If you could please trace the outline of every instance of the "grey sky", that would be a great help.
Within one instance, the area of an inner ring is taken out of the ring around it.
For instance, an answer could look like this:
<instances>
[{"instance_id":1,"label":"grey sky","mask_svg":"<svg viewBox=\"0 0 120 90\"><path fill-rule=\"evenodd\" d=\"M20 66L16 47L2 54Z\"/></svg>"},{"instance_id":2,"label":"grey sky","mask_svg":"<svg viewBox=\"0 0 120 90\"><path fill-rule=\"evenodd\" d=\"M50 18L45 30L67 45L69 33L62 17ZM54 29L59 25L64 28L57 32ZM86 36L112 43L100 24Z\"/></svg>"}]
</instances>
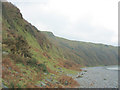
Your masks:
<instances>
[{"instance_id":1,"label":"grey sky","mask_svg":"<svg viewBox=\"0 0 120 90\"><path fill-rule=\"evenodd\" d=\"M115 45L117 45L118 41L118 1L120 0L30 0L25 2L24 0L8 0L15 4L21 11L23 15L24 18L31 23L36 26L39 30L44 31L50 31L54 33L57 36L63 37L71 40L75 40L88 42L101 43Z\"/></svg>"}]
</instances>

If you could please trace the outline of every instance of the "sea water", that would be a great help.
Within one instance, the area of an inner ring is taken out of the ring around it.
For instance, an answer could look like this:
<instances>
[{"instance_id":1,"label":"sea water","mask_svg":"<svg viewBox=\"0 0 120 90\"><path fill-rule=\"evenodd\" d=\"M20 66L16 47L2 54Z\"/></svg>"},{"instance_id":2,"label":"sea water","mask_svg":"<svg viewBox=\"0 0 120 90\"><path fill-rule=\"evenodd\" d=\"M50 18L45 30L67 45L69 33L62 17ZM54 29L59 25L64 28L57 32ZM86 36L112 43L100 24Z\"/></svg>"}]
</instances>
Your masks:
<instances>
[{"instance_id":1,"label":"sea water","mask_svg":"<svg viewBox=\"0 0 120 90\"><path fill-rule=\"evenodd\" d=\"M106 69L111 70L120 70L120 66L116 65L112 66L107 66Z\"/></svg>"}]
</instances>

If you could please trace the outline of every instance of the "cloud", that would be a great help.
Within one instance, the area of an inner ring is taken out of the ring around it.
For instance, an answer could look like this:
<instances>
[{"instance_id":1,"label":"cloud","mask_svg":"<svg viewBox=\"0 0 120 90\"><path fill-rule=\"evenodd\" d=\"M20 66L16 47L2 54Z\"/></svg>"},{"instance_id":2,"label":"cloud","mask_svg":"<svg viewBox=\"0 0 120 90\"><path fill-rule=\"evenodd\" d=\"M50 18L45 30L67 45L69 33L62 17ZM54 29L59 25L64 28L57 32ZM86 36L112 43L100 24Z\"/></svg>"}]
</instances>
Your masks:
<instances>
[{"instance_id":1,"label":"cloud","mask_svg":"<svg viewBox=\"0 0 120 90\"><path fill-rule=\"evenodd\" d=\"M34 25L40 30L44 30L51 31L57 36L63 37L68 39L82 41L88 41L102 43L114 45L117 45L118 39L117 33L118 34L118 10L118 1L120 0L37 0L23 1L18 0L18 1L13 0L9 0L7 1L12 1L21 11L25 19L32 23Z\"/></svg>"}]
</instances>

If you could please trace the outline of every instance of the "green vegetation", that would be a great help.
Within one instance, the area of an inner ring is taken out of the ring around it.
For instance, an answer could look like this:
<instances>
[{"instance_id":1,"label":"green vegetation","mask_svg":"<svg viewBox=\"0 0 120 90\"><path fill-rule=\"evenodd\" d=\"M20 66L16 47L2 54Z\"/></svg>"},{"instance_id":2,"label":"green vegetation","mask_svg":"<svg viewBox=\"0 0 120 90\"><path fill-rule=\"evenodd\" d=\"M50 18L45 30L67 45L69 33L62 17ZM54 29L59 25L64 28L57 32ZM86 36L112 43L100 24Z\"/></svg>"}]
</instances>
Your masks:
<instances>
[{"instance_id":1,"label":"green vegetation","mask_svg":"<svg viewBox=\"0 0 120 90\"><path fill-rule=\"evenodd\" d=\"M4 85L8 87L15 88L25 88L27 87L32 88L36 87L37 88L41 88L45 87L49 88L60 87L74 87L79 84L78 83L70 77L66 75L74 75L81 71L80 67L89 66L104 65L117 64L117 47L99 44L86 43L84 42L72 41L58 37L54 36L53 33L49 32L42 32L40 31L25 20L23 19L22 14L21 14L19 9L10 3L6 2L5 2L1 4L3 9L2 12L2 26L3 30L2 32L3 38L2 36L3 41L2 45L3 51L3 60L2 64L3 68L2 76L3 80L2 80Z\"/></svg>"},{"instance_id":2,"label":"green vegetation","mask_svg":"<svg viewBox=\"0 0 120 90\"><path fill-rule=\"evenodd\" d=\"M12 54L18 54L22 57L27 57L31 58L32 55L31 54L29 50L30 47L29 46L26 40L21 36L18 36L12 39L10 36L10 38L6 38L5 41L3 38L3 44L8 45L5 47L9 48Z\"/></svg>"},{"instance_id":3,"label":"green vegetation","mask_svg":"<svg viewBox=\"0 0 120 90\"><path fill-rule=\"evenodd\" d=\"M88 43L86 42L74 41L68 40L63 38L57 37L52 34L52 32L48 32L44 31L42 33L47 36L48 39L57 47L59 47L59 52L62 52L63 53L63 57L69 60L74 61L77 63L78 63L82 66L93 66L106 65L110 65L117 64L118 60L118 48L113 46L101 44Z\"/></svg>"}]
</instances>

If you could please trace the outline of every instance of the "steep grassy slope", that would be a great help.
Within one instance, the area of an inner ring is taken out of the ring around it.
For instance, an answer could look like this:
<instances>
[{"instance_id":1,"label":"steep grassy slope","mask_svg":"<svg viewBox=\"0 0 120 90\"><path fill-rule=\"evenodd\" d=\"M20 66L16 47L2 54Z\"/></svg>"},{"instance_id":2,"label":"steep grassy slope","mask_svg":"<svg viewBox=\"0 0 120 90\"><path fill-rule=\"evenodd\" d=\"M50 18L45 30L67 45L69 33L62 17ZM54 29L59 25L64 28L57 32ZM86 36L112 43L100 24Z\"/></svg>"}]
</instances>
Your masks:
<instances>
[{"instance_id":1,"label":"steep grassy slope","mask_svg":"<svg viewBox=\"0 0 120 90\"><path fill-rule=\"evenodd\" d=\"M77 85L77 82L75 81L70 77L66 76L66 74L73 74L78 72L76 71L80 71L79 65L76 63L72 61L70 61L64 58L63 55L56 46L53 45L46 37L46 36L39 31L33 26L25 20L23 19L22 15L17 7L16 7L10 3L6 2L2 3L2 26L3 30L2 35L3 43L2 41L3 55L3 60L2 66L3 64L2 76L3 80L3 84L8 87L55 87L71 87ZM67 80L67 85L65 85L65 83Z\"/></svg>"},{"instance_id":2,"label":"steep grassy slope","mask_svg":"<svg viewBox=\"0 0 120 90\"><path fill-rule=\"evenodd\" d=\"M59 51L63 53L65 58L78 63L81 65L85 66L89 66L104 65L110 65L117 64L118 60L118 48L113 46L101 44L88 43L86 42L73 41L58 37L54 36L52 32L48 32L44 31L42 33L47 36L50 41L57 47L59 47L61 51Z\"/></svg>"},{"instance_id":3,"label":"steep grassy slope","mask_svg":"<svg viewBox=\"0 0 120 90\"><path fill-rule=\"evenodd\" d=\"M2 5L3 10L2 11L2 35L3 43L2 41L3 55L3 64L2 62L3 68L2 69L3 84L8 87L60 87L74 87L78 83L70 77L68 77L72 74L76 74L79 70L81 72L80 67L85 66L106 65L115 64L117 63L117 48L112 46L104 45L100 45L89 43L80 42L67 40L62 38L56 37L50 32L42 32L40 31L35 27L26 21L22 16L19 9L10 3L6 2L5 1Z\"/></svg>"}]
</instances>

